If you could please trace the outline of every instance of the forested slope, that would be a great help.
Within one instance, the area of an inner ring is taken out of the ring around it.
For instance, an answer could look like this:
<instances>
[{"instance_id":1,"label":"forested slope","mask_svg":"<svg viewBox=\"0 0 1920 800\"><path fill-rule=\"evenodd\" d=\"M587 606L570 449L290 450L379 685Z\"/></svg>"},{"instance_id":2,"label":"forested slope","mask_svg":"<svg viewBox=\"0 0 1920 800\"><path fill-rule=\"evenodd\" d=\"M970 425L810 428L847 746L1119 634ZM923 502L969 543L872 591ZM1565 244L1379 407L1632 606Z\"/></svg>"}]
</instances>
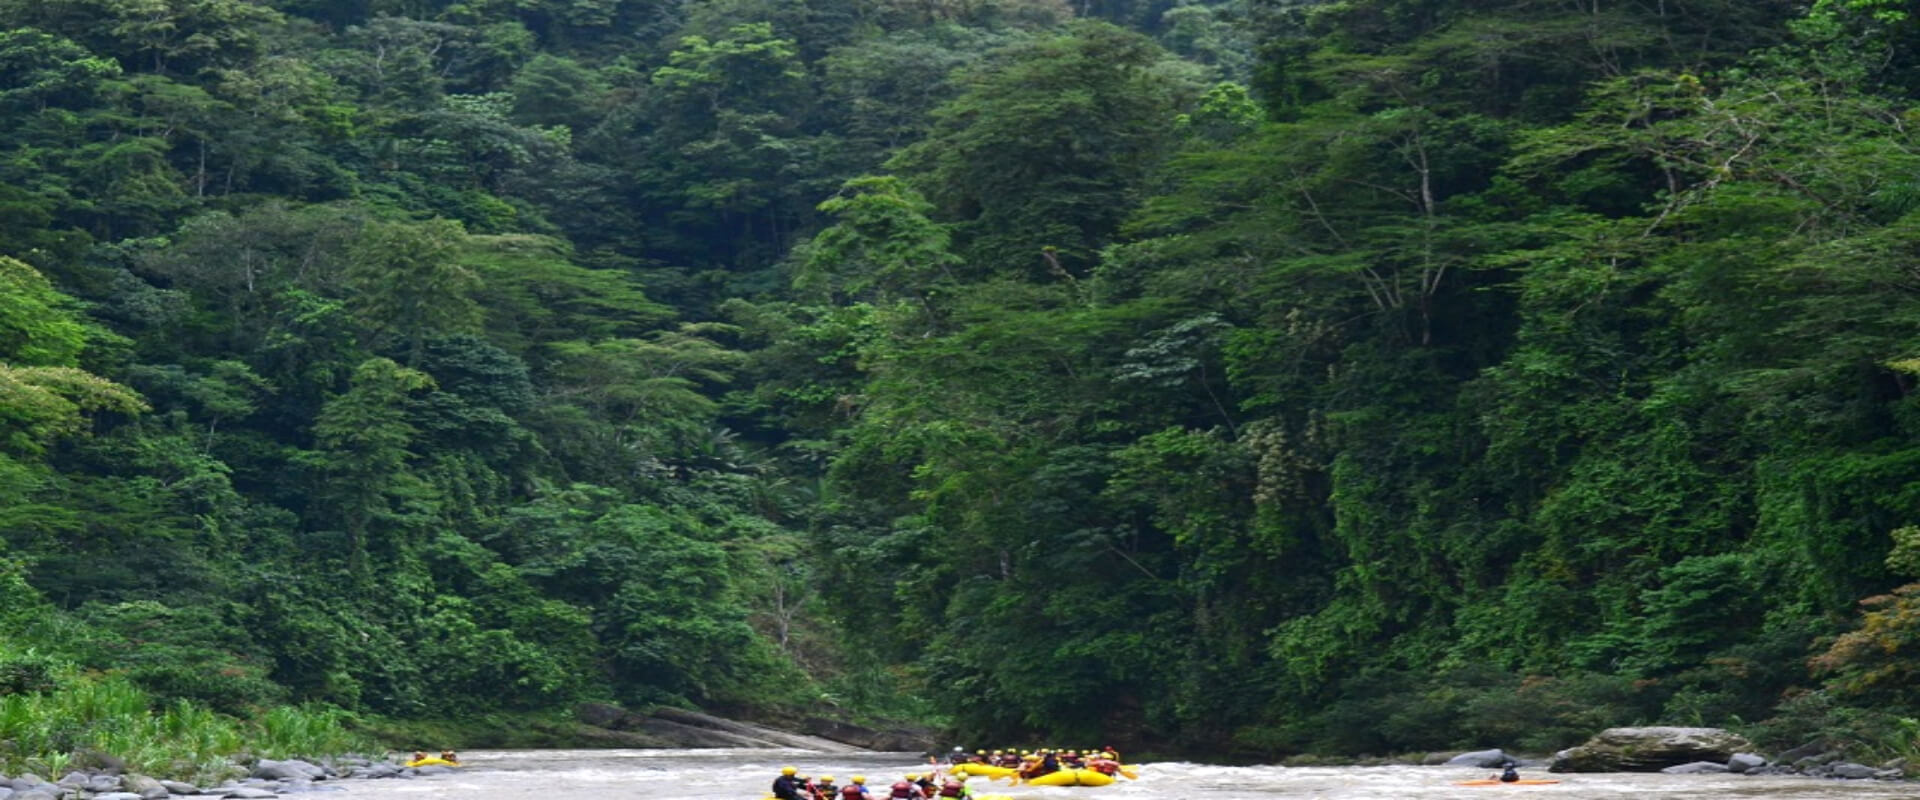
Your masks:
<instances>
[{"instance_id":1,"label":"forested slope","mask_svg":"<svg viewBox=\"0 0 1920 800\"><path fill-rule=\"evenodd\" d=\"M1920 566L1920 140L1920 20L1891 0L1381 0L1228 2L799 0L0 0L0 500L0 694L48 690L48 676L116 670L150 692L238 714L303 701L407 718L561 709L588 698L775 715L825 706L946 721L970 741L1044 737L1243 757L1493 744L1544 749L1620 721L1733 724L1777 743L1829 732L1889 747L1911 713Z\"/></svg>"}]
</instances>

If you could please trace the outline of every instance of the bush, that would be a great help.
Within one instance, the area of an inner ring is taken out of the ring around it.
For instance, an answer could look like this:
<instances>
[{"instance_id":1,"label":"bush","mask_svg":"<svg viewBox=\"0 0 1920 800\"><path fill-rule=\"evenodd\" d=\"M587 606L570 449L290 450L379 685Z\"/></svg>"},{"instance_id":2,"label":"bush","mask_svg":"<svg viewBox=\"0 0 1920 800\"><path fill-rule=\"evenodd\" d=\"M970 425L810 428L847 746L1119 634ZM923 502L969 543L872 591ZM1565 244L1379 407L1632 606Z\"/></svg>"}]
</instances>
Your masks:
<instances>
[{"instance_id":1,"label":"bush","mask_svg":"<svg viewBox=\"0 0 1920 800\"><path fill-rule=\"evenodd\" d=\"M24 652L9 654L0 654L0 696L37 693L53 691L58 685L56 675L60 664L56 660L31 648L27 648Z\"/></svg>"}]
</instances>

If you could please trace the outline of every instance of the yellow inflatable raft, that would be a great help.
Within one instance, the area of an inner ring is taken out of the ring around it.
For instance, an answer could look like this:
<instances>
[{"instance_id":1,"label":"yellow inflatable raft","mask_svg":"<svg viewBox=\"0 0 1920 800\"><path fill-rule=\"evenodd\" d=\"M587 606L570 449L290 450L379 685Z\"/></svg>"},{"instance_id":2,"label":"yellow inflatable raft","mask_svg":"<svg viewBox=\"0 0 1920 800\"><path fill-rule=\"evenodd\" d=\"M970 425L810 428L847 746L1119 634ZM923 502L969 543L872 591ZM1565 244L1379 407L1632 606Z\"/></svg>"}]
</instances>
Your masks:
<instances>
[{"instance_id":1,"label":"yellow inflatable raft","mask_svg":"<svg viewBox=\"0 0 1920 800\"><path fill-rule=\"evenodd\" d=\"M1016 774L1018 770L1013 768L971 763L964 763L951 766L950 772L954 775L977 776L998 779L1010 777Z\"/></svg>"},{"instance_id":2,"label":"yellow inflatable raft","mask_svg":"<svg viewBox=\"0 0 1920 800\"><path fill-rule=\"evenodd\" d=\"M403 763L407 767L436 766L447 766L454 767L463 766L460 763L436 757L430 757L421 759L413 760Z\"/></svg>"},{"instance_id":3,"label":"yellow inflatable raft","mask_svg":"<svg viewBox=\"0 0 1920 800\"><path fill-rule=\"evenodd\" d=\"M1061 769L1061 770L1024 781L1027 785L1042 786L1104 786L1114 783L1115 777L1090 769Z\"/></svg>"}]
</instances>

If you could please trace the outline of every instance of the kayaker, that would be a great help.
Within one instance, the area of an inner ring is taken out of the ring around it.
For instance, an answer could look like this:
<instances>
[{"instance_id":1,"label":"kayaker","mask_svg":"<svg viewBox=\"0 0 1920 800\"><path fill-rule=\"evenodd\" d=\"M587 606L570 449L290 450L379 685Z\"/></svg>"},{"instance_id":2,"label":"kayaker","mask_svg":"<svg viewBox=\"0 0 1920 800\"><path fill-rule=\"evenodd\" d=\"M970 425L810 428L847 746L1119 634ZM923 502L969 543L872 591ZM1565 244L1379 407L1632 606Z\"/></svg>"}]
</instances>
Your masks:
<instances>
[{"instance_id":1,"label":"kayaker","mask_svg":"<svg viewBox=\"0 0 1920 800\"><path fill-rule=\"evenodd\" d=\"M1519 781L1520 777L1517 772L1517 766L1515 762L1509 761L1503 763L1503 771L1498 778L1499 781L1510 783Z\"/></svg>"},{"instance_id":2,"label":"kayaker","mask_svg":"<svg viewBox=\"0 0 1920 800\"><path fill-rule=\"evenodd\" d=\"M779 800L813 800L803 794L802 785L796 777L798 769L792 766L783 766L781 770L781 775L773 781L771 789L772 795Z\"/></svg>"}]
</instances>

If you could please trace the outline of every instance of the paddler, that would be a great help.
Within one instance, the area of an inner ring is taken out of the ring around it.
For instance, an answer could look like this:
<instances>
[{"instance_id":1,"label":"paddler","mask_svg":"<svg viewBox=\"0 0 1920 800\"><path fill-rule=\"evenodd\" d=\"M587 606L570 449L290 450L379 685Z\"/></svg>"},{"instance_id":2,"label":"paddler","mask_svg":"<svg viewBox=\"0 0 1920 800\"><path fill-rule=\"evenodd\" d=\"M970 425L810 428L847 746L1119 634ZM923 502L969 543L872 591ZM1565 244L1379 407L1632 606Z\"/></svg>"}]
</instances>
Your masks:
<instances>
[{"instance_id":1,"label":"paddler","mask_svg":"<svg viewBox=\"0 0 1920 800\"><path fill-rule=\"evenodd\" d=\"M851 779L851 784L841 790L844 797L848 790L854 790L860 798L871 798L871 790L866 785L866 778L862 775L854 775Z\"/></svg>"},{"instance_id":2,"label":"paddler","mask_svg":"<svg viewBox=\"0 0 1920 800\"><path fill-rule=\"evenodd\" d=\"M796 777L798 768L791 766L783 766L781 770L781 775L773 781L771 789L772 795L779 800L813 800L803 794L802 784Z\"/></svg>"},{"instance_id":3,"label":"paddler","mask_svg":"<svg viewBox=\"0 0 1920 800\"><path fill-rule=\"evenodd\" d=\"M824 800L836 800L838 789L832 776L822 776L815 782L815 789L816 795Z\"/></svg>"},{"instance_id":4,"label":"paddler","mask_svg":"<svg viewBox=\"0 0 1920 800\"><path fill-rule=\"evenodd\" d=\"M1507 761L1502 764L1503 772L1498 776L1498 780L1502 782L1511 783L1519 781L1520 777L1517 772L1517 764L1512 761Z\"/></svg>"}]
</instances>

